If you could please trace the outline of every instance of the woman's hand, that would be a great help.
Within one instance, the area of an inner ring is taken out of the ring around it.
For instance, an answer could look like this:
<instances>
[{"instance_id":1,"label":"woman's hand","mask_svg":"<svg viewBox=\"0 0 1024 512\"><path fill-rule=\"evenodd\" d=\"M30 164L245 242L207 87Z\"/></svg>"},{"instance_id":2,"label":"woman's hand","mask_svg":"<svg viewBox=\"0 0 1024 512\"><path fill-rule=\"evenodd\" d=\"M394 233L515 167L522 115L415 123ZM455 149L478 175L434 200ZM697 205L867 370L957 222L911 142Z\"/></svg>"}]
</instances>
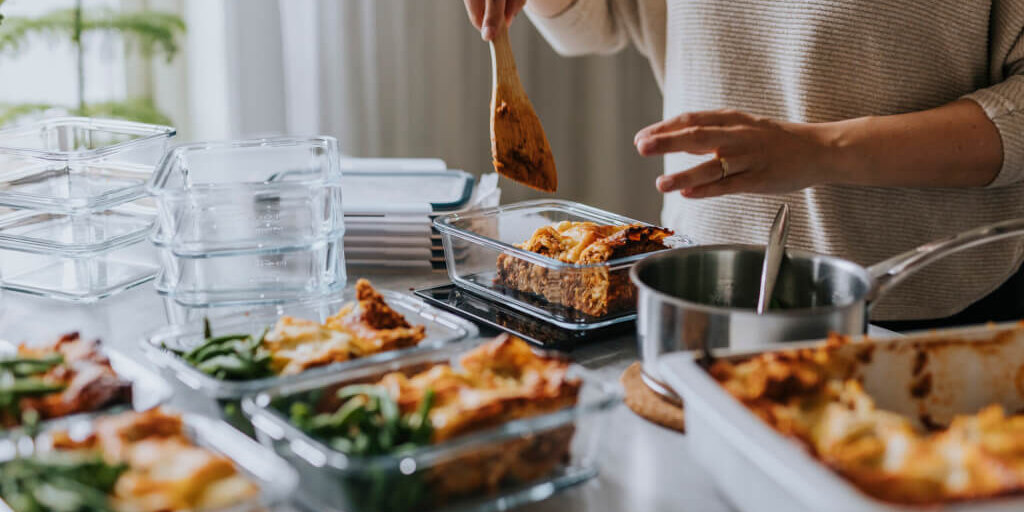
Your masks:
<instances>
[{"instance_id":1,"label":"woman's hand","mask_svg":"<svg viewBox=\"0 0 1024 512\"><path fill-rule=\"evenodd\" d=\"M647 127L637 133L634 142L640 155L648 156L674 152L714 155L714 159L678 173L660 176L657 181L657 188L664 193L678 190L687 198L704 198L736 193L779 194L833 181L831 173L837 157L834 131L826 124L801 124L775 121L732 110L718 110L684 114Z\"/></svg>"},{"instance_id":2,"label":"woman's hand","mask_svg":"<svg viewBox=\"0 0 1024 512\"><path fill-rule=\"evenodd\" d=\"M465 5L471 22L481 33L481 37L486 41L491 41L499 29L510 24L525 5L527 0L464 0Z\"/></svg>"}]
</instances>

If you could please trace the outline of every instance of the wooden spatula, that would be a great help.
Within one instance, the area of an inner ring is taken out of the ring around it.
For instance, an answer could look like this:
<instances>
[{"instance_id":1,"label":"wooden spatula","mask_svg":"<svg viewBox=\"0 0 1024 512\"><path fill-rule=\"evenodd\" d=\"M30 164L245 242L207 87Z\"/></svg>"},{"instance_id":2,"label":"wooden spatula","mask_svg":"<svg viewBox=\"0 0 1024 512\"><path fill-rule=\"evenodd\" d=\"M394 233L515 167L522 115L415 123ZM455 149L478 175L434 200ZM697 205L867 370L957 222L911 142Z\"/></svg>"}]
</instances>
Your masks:
<instances>
[{"instance_id":1,"label":"wooden spatula","mask_svg":"<svg viewBox=\"0 0 1024 512\"><path fill-rule=\"evenodd\" d=\"M490 127L492 157L495 170L502 176L535 189L547 192L557 191L557 174L551 150L542 126L520 82L506 27L498 30L490 45L493 76Z\"/></svg>"}]
</instances>

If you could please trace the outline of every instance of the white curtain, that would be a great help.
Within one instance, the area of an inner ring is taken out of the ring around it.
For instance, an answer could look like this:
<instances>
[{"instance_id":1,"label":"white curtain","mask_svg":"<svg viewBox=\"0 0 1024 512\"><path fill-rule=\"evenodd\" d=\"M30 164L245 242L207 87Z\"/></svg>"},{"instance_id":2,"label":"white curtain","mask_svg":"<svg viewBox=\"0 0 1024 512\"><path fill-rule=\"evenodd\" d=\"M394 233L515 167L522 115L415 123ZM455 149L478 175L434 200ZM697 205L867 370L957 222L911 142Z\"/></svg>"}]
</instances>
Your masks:
<instances>
[{"instance_id":1,"label":"white curtain","mask_svg":"<svg viewBox=\"0 0 1024 512\"><path fill-rule=\"evenodd\" d=\"M226 122L232 137L271 133L324 133L338 137L344 152L357 156L441 157L452 167L478 173L490 171L488 115L491 76L488 48L469 24L461 0L228 0L225 4L227 63L232 67L225 82L230 111L220 116L191 99L193 120L205 116ZM661 200L652 183L661 170L661 159L640 159L631 145L632 136L640 128L661 118L661 97L646 60L632 49L612 57L564 58L556 55L522 15L512 27L511 38L521 78L549 137L560 175L559 197L577 200L649 221L657 221ZM503 181L505 202L541 196L523 187ZM204 77L193 71L192 59L209 60L210 55L198 55L190 48L191 87ZM209 0L189 0L202 9L209 10Z\"/></svg>"}]
</instances>

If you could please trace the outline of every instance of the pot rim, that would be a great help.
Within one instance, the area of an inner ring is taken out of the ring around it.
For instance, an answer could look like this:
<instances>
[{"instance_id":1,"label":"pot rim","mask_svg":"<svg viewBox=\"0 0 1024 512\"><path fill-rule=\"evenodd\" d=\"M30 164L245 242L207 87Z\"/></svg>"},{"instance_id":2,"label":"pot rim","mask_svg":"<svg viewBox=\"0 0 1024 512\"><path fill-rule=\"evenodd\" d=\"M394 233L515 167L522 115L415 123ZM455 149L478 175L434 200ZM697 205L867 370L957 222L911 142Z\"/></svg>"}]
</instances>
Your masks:
<instances>
[{"instance_id":1,"label":"pot rim","mask_svg":"<svg viewBox=\"0 0 1024 512\"><path fill-rule=\"evenodd\" d=\"M861 279L865 286L864 292L846 302L832 305L767 311L762 315L758 315L755 309L724 306L716 306L692 301L673 296L658 290L649 284L640 279L639 273L645 267L661 259L666 259L681 253L698 252L712 252L728 250L750 250L764 252L766 246L753 244L714 244L677 248L659 252L641 260L630 269L630 279L636 287L678 307L709 313L734 315L739 314L748 314L752 316L779 317L799 317L818 316L847 310L860 304L866 307L868 298L875 286L875 282L867 268L846 259L802 250L788 249L785 252L787 258L813 258L824 259L827 263L849 271Z\"/></svg>"}]
</instances>

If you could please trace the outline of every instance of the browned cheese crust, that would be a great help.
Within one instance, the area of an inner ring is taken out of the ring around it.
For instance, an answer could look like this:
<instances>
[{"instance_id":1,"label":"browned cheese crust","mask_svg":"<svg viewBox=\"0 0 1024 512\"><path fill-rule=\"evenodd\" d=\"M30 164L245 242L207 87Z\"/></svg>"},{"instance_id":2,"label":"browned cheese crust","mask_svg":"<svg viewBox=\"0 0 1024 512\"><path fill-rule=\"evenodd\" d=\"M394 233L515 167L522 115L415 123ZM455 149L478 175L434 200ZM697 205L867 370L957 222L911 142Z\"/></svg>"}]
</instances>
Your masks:
<instances>
[{"instance_id":1,"label":"browned cheese crust","mask_svg":"<svg viewBox=\"0 0 1024 512\"><path fill-rule=\"evenodd\" d=\"M902 504L931 504L1012 494L1024 492L1024 414L1007 415L999 405L992 405L975 414L955 417L948 427L933 425L934 431L922 431L906 416L876 408L874 401L863 389L854 372L857 362L836 355L838 348L849 340L834 335L828 345L819 348L768 353L739 362L717 361L709 372L727 391L778 432L799 442L811 453L866 493L880 499Z\"/></svg>"},{"instance_id":2,"label":"browned cheese crust","mask_svg":"<svg viewBox=\"0 0 1024 512\"><path fill-rule=\"evenodd\" d=\"M604 316L633 308L636 300L635 288L630 281L627 268L612 270L606 267L598 267L573 270L556 270L533 264L508 253L498 256L495 284L513 290L538 296L550 303L561 305L594 317ZM625 257L665 249L664 239L673 234L671 230L638 224L625 226L613 225L600 225L588 222L567 222L539 228L530 239L516 247L567 263L586 265L603 263Z\"/></svg>"}]
</instances>

